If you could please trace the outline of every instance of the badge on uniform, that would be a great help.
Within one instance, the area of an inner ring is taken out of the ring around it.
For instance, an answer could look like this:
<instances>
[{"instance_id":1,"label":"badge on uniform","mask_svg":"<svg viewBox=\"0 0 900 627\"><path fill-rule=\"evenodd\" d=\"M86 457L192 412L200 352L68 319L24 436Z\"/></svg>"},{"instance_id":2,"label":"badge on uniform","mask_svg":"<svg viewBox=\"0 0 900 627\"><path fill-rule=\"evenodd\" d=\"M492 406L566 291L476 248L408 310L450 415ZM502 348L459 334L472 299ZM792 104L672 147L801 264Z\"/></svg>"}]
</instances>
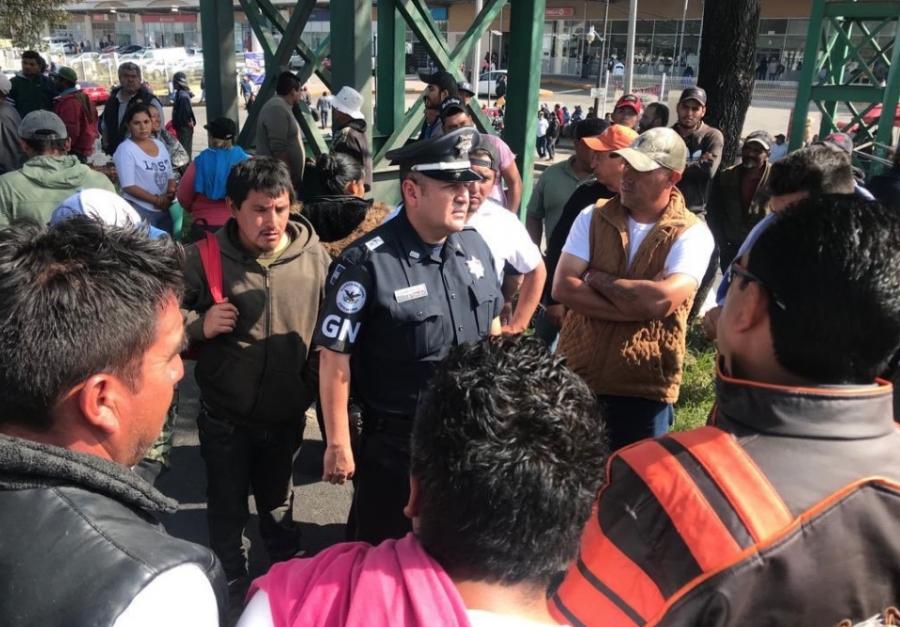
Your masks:
<instances>
[{"instance_id":1,"label":"badge on uniform","mask_svg":"<svg viewBox=\"0 0 900 627\"><path fill-rule=\"evenodd\" d=\"M394 294L395 298L398 303L403 303L426 297L428 293L426 285L423 283L406 288L395 290Z\"/></svg>"},{"instance_id":2,"label":"badge on uniform","mask_svg":"<svg viewBox=\"0 0 900 627\"><path fill-rule=\"evenodd\" d=\"M465 262L466 265L471 274L477 279L483 278L485 274L484 267L481 261L473 256Z\"/></svg>"},{"instance_id":3,"label":"badge on uniform","mask_svg":"<svg viewBox=\"0 0 900 627\"><path fill-rule=\"evenodd\" d=\"M376 237L369 241L364 244L370 251L374 251L384 243L383 239L379 236Z\"/></svg>"},{"instance_id":4,"label":"badge on uniform","mask_svg":"<svg viewBox=\"0 0 900 627\"><path fill-rule=\"evenodd\" d=\"M356 313L364 307L366 300L366 290L361 284L355 281L349 281L340 286L337 292L336 299L336 303L339 309L345 313L350 314Z\"/></svg>"}]
</instances>

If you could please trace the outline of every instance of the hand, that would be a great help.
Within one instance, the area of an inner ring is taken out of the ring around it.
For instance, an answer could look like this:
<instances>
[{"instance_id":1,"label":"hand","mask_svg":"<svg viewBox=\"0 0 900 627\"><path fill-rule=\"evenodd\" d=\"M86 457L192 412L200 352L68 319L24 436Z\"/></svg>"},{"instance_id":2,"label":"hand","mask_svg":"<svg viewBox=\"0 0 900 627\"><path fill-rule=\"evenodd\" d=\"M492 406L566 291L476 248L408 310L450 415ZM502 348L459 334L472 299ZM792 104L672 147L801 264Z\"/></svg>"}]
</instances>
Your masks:
<instances>
[{"instance_id":1,"label":"hand","mask_svg":"<svg viewBox=\"0 0 900 627\"><path fill-rule=\"evenodd\" d=\"M707 337L711 340L715 340L717 337L717 324L722 312L722 306L716 306L706 312L702 321L702 327Z\"/></svg>"},{"instance_id":2,"label":"hand","mask_svg":"<svg viewBox=\"0 0 900 627\"><path fill-rule=\"evenodd\" d=\"M171 204L171 200L167 194L159 194L154 196L154 205L161 211L166 211Z\"/></svg>"},{"instance_id":3,"label":"hand","mask_svg":"<svg viewBox=\"0 0 900 627\"><path fill-rule=\"evenodd\" d=\"M203 335L206 340L211 339L223 333L229 333L234 330L238 316L238 311L236 307L225 299L222 303L215 304L207 311L203 318Z\"/></svg>"},{"instance_id":4,"label":"hand","mask_svg":"<svg viewBox=\"0 0 900 627\"><path fill-rule=\"evenodd\" d=\"M344 445L336 445L329 443L326 449L323 460L323 480L335 484L344 484L346 480L352 479L355 471L355 463L350 446Z\"/></svg>"},{"instance_id":5,"label":"hand","mask_svg":"<svg viewBox=\"0 0 900 627\"><path fill-rule=\"evenodd\" d=\"M563 324L566 312L566 308L565 305L559 304L553 304L545 308L545 316L548 321L549 322L556 327L561 329Z\"/></svg>"},{"instance_id":6,"label":"hand","mask_svg":"<svg viewBox=\"0 0 900 627\"><path fill-rule=\"evenodd\" d=\"M509 302L505 302L500 311L499 316L502 325L505 326L508 324L512 316L512 304Z\"/></svg>"},{"instance_id":7,"label":"hand","mask_svg":"<svg viewBox=\"0 0 900 627\"><path fill-rule=\"evenodd\" d=\"M501 327L501 334L506 335L519 335L525 332L526 329L527 328L519 324L514 325L506 324Z\"/></svg>"}]
</instances>

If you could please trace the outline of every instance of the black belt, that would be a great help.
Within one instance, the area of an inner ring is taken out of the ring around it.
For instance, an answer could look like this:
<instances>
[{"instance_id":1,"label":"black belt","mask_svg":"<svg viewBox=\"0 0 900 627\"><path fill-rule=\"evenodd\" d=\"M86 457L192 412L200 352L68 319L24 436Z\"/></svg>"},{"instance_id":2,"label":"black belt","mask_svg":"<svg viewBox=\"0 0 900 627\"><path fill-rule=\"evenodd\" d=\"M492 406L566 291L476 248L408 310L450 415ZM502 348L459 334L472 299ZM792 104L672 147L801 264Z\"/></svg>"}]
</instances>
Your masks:
<instances>
[{"instance_id":1,"label":"black belt","mask_svg":"<svg viewBox=\"0 0 900 627\"><path fill-rule=\"evenodd\" d=\"M408 417L397 415L390 415L365 408L362 413L363 419L363 434L382 434L400 437L409 437L411 433L413 422L412 417Z\"/></svg>"}]
</instances>

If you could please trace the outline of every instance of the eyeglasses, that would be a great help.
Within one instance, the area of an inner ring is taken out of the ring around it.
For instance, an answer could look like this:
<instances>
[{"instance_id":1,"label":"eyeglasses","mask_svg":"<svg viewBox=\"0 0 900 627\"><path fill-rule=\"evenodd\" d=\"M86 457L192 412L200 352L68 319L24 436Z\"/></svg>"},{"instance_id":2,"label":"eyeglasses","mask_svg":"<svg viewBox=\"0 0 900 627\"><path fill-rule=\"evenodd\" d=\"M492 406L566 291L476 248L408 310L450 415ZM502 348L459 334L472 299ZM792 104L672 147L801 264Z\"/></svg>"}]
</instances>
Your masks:
<instances>
[{"instance_id":1,"label":"eyeglasses","mask_svg":"<svg viewBox=\"0 0 900 627\"><path fill-rule=\"evenodd\" d=\"M732 263L730 269L731 273L744 279L758 284L767 290L772 300L779 309L786 311L787 307L783 300L778 296L776 292L765 283L762 279L736 263Z\"/></svg>"}]
</instances>

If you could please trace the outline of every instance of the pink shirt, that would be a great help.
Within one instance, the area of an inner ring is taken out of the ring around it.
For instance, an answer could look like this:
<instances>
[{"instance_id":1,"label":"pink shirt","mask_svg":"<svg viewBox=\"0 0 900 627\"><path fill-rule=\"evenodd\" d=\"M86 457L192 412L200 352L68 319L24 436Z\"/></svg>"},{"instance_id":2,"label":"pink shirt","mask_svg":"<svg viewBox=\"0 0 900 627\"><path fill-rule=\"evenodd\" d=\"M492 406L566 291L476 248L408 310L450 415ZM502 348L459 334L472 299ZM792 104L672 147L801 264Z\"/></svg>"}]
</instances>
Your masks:
<instances>
[{"instance_id":1,"label":"pink shirt","mask_svg":"<svg viewBox=\"0 0 900 627\"><path fill-rule=\"evenodd\" d=\"M509 167L515 161L515 155L506 143L500 137L490 134L482 134L482 138L494 145L498 152L500 157L500 168L501 172ZM498 177L494 187L490 193L489 197L505 207L507 206L507 199L502 186L502 177Z\"/></svg>"}]
</instances>

